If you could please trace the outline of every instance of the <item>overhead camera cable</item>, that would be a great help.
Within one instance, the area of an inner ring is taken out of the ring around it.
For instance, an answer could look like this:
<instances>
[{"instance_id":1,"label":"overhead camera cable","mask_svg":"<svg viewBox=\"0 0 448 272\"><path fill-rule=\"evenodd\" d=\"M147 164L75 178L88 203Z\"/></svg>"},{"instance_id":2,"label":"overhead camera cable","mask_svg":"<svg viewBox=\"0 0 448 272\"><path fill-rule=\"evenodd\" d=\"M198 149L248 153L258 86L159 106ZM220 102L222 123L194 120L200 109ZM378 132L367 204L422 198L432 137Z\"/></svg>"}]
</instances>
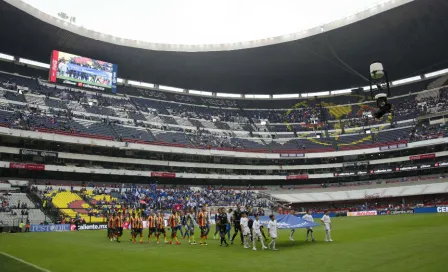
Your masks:
<instances>
[{"instance_id":1,"label":"overhead camera cable","mask_svg":"<svg viewBox=\"0 0 448 272\"><path fill-rule=\"evenodd\" d=\"M334 50L331 44L328 40L327 34L325 32L324 34L325 40L329 48L337 60L348 69L363 79L368 82L370 82L368 78L364 76L360 73L358 72L349 65L342 60L337 54Z\"/></svg>"}]
</instances>

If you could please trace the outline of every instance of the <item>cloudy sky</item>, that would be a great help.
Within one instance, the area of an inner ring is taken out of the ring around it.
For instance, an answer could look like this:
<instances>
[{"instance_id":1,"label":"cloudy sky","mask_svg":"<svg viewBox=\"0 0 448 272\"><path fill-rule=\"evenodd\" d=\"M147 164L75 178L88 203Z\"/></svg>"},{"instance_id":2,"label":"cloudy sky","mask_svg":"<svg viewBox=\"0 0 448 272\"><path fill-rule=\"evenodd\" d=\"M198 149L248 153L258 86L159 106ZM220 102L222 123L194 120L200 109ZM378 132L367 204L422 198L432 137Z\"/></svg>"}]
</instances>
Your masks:
<instances>
[{"instance_id":1,"label":"cloudy sky","mask_svg":"<svg viewBox=\"0 0 448 272\"><path fill-rule=\"evenodd\" d=\"M247 41L294 33L320 25L355 14L360 11L388 1L388 0L282 0L175 0L23 0L31 5L47 13L55 16L62 11L76 18L78 25L101 32L121 37L151 42L177 44L201 44L224 43Z\"/></svg>"}]
</instances>

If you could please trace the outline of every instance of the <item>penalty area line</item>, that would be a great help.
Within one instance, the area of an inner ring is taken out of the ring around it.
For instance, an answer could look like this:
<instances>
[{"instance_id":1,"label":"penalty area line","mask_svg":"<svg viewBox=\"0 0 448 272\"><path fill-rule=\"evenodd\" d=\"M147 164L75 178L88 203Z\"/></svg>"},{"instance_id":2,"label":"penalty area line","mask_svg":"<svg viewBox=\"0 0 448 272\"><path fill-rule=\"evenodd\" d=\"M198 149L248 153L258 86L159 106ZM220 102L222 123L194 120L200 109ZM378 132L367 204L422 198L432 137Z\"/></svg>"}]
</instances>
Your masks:
<instances>
[{"instance_id":1,"label":"penalty area line","mask_svg":"<svg viewBox=\"0 0 448 272\"><path fill-rule=\"evenodd\" d=\"M51 271L38 266L24 260L11 255L3 252L0 252L0 254L10 258L27 265L41 271L47 272L51 272Z\"/></svg>"}]
</instances>

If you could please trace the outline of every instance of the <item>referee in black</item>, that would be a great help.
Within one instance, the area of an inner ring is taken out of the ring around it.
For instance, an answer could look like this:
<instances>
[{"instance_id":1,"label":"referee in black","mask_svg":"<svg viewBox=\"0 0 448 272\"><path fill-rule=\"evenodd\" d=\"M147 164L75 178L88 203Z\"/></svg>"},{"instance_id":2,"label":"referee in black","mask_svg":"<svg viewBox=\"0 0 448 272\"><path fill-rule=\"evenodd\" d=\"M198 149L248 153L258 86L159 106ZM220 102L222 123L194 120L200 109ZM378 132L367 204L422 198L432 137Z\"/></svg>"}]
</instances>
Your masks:
<instances>
[{"instance_id":1,"label":"referee in black","mask_svg":"<svg viewBox=\"0 0 448 272\"><path fill-rule=\"evenodd\" d=\"M218 229L219 227L220 239L221 239L220 246L223 246L223 242L227 248L229 245L226 240L227 226L228 220L227 215L224 208L219 208L218 211L217 217L217 221L216 224Z\"/></svg>"},{"instance_id":2,"label":"referee in black","mask_svg":"<svg viewBox=\"0 0 448 272\"><path fill-rule=\"evenodd\" d=\"M241 208L241 204L238 203L237 205L237 209L233 212L232 219L233 225L234 223L234 228L235 232L232 238L231 243L232 245L234 242L235 237L238 235L238 231L240 234L241 243L242 245L244 240L243 238L243 234L241 230L241 226L240 223L242 212Z\"/></svg>"}]
</instances>

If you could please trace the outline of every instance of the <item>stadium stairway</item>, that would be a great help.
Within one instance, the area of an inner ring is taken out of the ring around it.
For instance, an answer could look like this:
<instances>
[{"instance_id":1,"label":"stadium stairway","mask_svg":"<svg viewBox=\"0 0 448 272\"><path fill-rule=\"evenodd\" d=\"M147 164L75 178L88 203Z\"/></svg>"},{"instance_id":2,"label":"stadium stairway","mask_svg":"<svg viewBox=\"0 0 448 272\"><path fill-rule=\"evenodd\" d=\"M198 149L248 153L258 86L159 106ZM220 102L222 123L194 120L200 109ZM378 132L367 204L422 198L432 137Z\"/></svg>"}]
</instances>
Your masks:
<instances>
[{"instance_id":1,"label":"stadium stairway","mask_svg":"<svg viewBox=\"0 0 448 272\"><path fill-rule=\"evenodd\" d=\"M266 143L264 139L261 139L261 141L268 149L271 154L273 152L272 147L271 145Z\"/></svg>"},{"instance_id":2,"label":"stadium stairway","mask_svg":"<svg viewBox=\"0 0 448 272\"><path fill-rule=\"evenodd\" d=\"M152 140L153 141L157 140L156 139L155 135L153 133L150 128L146 128L146 130L148 133L148 138L149 136Z\"/></svg>"},{"instance_id":3,"label":"stadium stairway","mask_svg":"<svg viewBox=\"0 0 448 272\"><path fill-rule=\"evenodd\" d=\"M191 123L193 126L197 128L198 127L203 128L204 126L199 120L193 119L189 118L191 119L188 119Z\"/></svg>"},{"instance_id":4,"label":"stadium stairway","mask_svg":"<svg viewBox=\"0 0 448 272\"><path fill-rule=\"evenodd\" d=\"M132 119L133 120L147 121L147 120L143 114L139 111L138 110L136 111L127 111L128 118Z\"/></svg>"},{"instance_id":5,"label":"stadium stairway","mask_svg":"<svg viewBox=\"0 0 448 272\"><path fill-rule=\"evenodd\" d=\"M116 130L114 125L112 124L108 124L108 125L113 133L115 137L115 139L119 139L121 136L122 138L121 133L117 132L117 130Z\"/></svg>"},{"instance_id":6,"label":"stadium stairway","mask_svg":"<svg viewBox=\"0 0 448 272\"><path fill-rule=\"evenodd\" d=\"M216 121L215 124L218 129L225 130L231 130L230 126L227 123L219 121Z\"/></svg>"},{"instance_id":7,"label":"stadium stairway","mask_svg":"<svg viewBox=\"0 0 448 272\"><path fill-rule=\"evenodd\" d=\"M119 137L121 137L123 141L132 142L151 142L155 141L155 139L153 135L149 133L147 129L140 127L121 125L112 125L113 128Z\"/></svg>"},{"instance_id":8,"label":"stadium stairway","mask_svg":"<svg viewBox=\"0 0 448 272\"><path fill-rule=\"evenodd\" d=\"M167 115L159 115L159 116L165 124L179 125L176 120L172 117Z\"/></svg>"},{"instance_id":9,"label":"stadium stairway","mask_svg":"<svg viewBox=\"0 0 448 272\"><path fill-rule=\"evenodd\" d=\"M12 210L17 214L15 215L10 213L0 212L0 221L3 221L4 226L9 226L18 225L20 221L26 222L27 217L31 224L38 224L42 222L46 221L51 223L51 220L47 217L45 215L41 210L37 208L30 198L24 193L11 193L4 198L12 205ZM17 207L19 200L21 204L26 204L28 209L28 216L21 215L21 212L23 209Z\"/></svg>"},{"instance_id":10,"label":"stadium stairway","mask_svg":"<svg viewBox=\"0 0 448 272\"><path fill-rule=\"evenodd\" d=\"M28 94L25 94L25 98L28 103L40 106L44 106L46 105L45 103L44 96Z\"/></svg>"},{"instance_id":11,"label":"stadium stairway","mask_svg":"<svg viewBox=\"0 0 448 272\"><path fill-rule=\"evenodd\" d=\"M448 81L448 75L447 75L440 77L428 84L427 88L425 89L431 90L429 89L438 88L444 86L445 86Z\"/></svg>"}]
</instances>

